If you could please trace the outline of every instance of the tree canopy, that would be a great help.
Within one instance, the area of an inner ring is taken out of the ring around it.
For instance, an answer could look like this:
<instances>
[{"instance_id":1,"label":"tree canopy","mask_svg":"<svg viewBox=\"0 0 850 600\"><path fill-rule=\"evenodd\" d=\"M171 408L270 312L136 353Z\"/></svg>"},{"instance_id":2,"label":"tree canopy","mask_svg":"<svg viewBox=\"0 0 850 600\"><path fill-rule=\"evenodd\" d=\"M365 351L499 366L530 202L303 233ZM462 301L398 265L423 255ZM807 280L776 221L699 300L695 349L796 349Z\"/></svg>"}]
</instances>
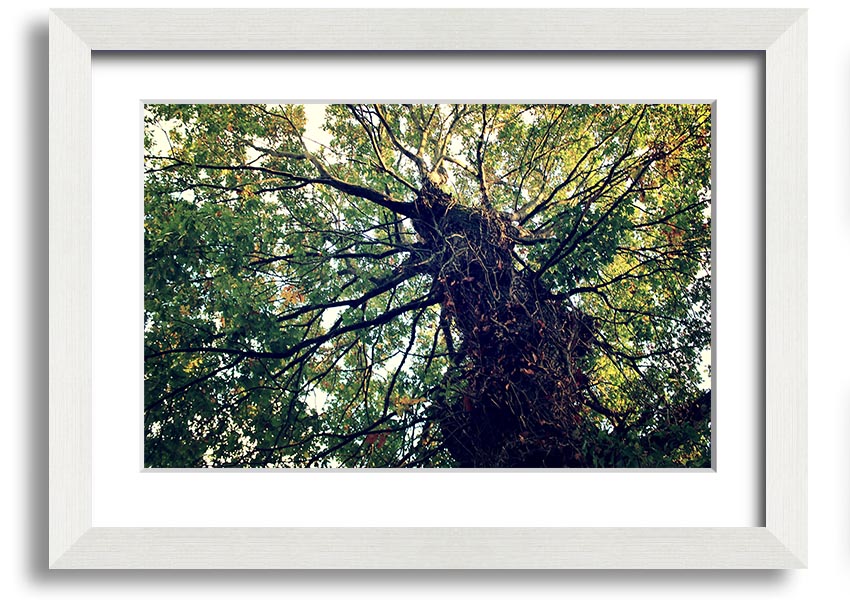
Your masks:
<instances>
[{"instance_id":1,"label":"tree canopy","mask_svg":"<svg viewBox=\"0 0 850 600\"><path fill-rule=\"evenodd\" d=\"M328 105L323 107L259 104L148 104L144 113L144 298L145 324L144 461L152 467L710 467L711 221L711 106L703 104L399 105Z\"/></svg>"}]
</instances>

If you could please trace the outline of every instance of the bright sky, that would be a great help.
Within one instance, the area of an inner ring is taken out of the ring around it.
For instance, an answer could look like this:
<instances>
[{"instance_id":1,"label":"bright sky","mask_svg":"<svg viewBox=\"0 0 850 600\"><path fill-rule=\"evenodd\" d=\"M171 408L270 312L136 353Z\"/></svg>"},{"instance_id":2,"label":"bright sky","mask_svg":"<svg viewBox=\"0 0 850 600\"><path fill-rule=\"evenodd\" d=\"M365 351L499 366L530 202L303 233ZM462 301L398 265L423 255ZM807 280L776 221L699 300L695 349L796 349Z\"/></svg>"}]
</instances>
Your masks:
<instances>
[{"instance_id":1,"label":"bright sky","mask_svg":"<svg viewBox=\"0 0 850 600\"><path fill-rule=\"evenodd\" d=\"M330 134L321 128L324 121L324 115L327 104L305 104L304 106L307 123L305 130L304 140L309 152L316 153L322 146L326 146L330 144L331 138Z\"/></svg>"}]
</instances>

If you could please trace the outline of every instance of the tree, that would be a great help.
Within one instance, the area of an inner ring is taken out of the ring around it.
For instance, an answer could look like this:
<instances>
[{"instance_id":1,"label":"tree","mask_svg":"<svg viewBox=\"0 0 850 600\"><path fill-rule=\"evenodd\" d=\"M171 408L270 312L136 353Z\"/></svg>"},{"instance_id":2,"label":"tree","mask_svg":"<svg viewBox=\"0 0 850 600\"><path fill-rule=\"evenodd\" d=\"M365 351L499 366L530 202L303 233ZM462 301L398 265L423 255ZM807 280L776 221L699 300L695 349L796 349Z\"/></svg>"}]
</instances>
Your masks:
<instances>
[{"instance_id":1,"label":"tree","mask_svg":"<svg viewBox=\"0 0 850 600\"><path fill-rule=\"evenodd\" d=\"M710 466L710 394L707 379L710 338L710 106L699 104L633 105L328 105L320 124L299 105L156 105L145 110L145 464L150 467L250 466L605 467Z\"/></svg>"}]
</instances>

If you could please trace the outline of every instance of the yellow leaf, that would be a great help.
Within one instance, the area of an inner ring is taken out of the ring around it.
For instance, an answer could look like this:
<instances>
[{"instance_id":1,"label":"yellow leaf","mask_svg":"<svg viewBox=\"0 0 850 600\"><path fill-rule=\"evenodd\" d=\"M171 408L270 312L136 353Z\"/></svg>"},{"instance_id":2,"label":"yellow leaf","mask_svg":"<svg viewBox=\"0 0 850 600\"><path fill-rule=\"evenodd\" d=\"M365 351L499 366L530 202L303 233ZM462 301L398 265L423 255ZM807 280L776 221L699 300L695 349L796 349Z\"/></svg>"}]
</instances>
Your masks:
<instances>
[{"instance_id":1,"label":"yellow leaf","mask_svg":"<svg viewBox=\"0 0 850 600\"><path fill-rule=\"evenodd\" d=\"M196 357L191 359L184 368L184 372L188 374L195 370L199 366L201 362L201 357Z\"/></svg>"},{"instance_id":2,"label":"yellow leaf","mask_svg":"<svg viewBox=\"0 0 850 600\"><path fill-rule=\"evenodd\" d=\"M411 398L403 396L396 399L396 404L404 405L408 406L417 404L425 401L425 398Z\"/></svg>"}]
</instances>

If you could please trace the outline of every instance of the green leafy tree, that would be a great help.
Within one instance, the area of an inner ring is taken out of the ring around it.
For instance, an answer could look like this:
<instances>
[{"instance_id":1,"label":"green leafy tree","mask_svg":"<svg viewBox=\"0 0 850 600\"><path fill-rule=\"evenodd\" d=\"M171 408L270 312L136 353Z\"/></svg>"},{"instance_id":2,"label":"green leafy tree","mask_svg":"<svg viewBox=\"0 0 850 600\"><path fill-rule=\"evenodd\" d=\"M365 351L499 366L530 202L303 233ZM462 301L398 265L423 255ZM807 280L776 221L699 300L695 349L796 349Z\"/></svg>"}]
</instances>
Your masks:
<instances>
[{"instance_id":1,"label":"green leafy tree","mask_svg":"<svg viewBox=\"0 0 850 600\"><path fill-rule=\"evenodd\" d=\"M254 466L463 467L649 467L710 465L710 403L706 359L710 345L710 105L328 105L320 124L299 105L156 105L145 110L145 464L150 467Z\"/></svg>"}]
</instances>

